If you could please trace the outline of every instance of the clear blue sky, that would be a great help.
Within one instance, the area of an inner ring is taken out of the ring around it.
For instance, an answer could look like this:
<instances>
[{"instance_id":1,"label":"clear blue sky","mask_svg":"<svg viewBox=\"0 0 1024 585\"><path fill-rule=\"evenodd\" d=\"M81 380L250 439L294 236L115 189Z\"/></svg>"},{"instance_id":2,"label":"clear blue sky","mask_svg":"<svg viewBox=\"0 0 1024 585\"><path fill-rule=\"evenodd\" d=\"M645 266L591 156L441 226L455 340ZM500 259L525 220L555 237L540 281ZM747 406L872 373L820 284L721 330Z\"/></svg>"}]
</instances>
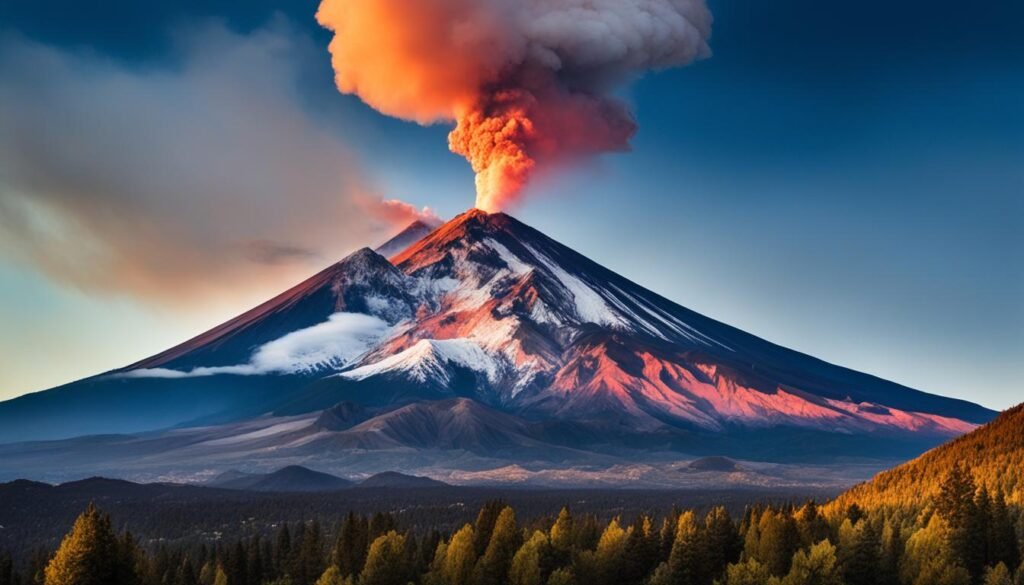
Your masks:
<instances>
[{"instance_id":1,"label":"clear blue sky","mask_svg":"<svg viewBox=\"0 0 1024 585\"><path fill-rule=\"evenodd\" d=\"M1024 54L1024 3L1001 0L971 6L953 0L713 2L712 58L689 67L648 75L625 91L641 125L632 150L539 181L515 216L668 298L775 342L920 389L1003 408L1024 400ZM362 229L357 209L330 206L335 171L378 194L432 207L447 218L473 204L472 175L465 161L447 151L444 126L424 127L384 117L334 89L326 44L330 37L314 23L315 1L182 0L35 3L15 0L0 18L0 188L0 399L52 386L142 358L235 314L336 258L386 236L386 228Z\"/></svg>"}]
</instances>

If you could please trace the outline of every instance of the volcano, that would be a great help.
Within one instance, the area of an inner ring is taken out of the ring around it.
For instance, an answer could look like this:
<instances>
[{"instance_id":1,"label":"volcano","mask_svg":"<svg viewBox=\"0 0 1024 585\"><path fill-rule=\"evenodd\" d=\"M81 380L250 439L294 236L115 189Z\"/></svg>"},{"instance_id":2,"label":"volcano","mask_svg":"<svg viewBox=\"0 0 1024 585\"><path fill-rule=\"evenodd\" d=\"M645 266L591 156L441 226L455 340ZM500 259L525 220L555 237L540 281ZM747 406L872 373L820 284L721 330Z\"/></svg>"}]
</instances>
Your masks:
<instances>
[{"instance_id":1,"label":"volcano","mask_svg":"<svg viewBox=\"0 0 1024 585\"><path fill-rule=\"evenodd\" d=\"M830 460L841 456L907 458L991 419L995 413L972 403L921 392L792 351L685 308L603 267L506 214L471 210L436 228L410 225L408 247L384 246L389 258L365 247L265 303L178 346L127 367L0 404L0 441L52 440L94 434L87 444L127 441L112 434L131 434L136 450L141 442L164 455L182 450L170 437L191 437L189 456L215 457L234 451L290 453L307 458L346 457L354 450L429 451L432 464L466 454L504 463L562 461L584 456L643 458L650 453L732 457L763 461ZM49 452L80 449L84 439L47 443Z\"/></svg>"}]
</instances>

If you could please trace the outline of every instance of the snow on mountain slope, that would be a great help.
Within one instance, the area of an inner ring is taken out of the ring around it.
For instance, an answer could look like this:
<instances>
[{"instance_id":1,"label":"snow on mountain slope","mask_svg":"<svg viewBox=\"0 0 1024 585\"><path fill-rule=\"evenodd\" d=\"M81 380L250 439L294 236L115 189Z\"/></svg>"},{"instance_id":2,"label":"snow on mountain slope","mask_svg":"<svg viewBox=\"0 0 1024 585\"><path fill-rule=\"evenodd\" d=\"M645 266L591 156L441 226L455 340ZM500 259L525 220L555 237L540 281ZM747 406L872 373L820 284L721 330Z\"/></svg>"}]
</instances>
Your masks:
<instances>
[{"instance_id":1,"label":"snow on mountain slope","mask_svg":"<svg viewBox=\"0 0 1024 585\"><path fill-rule=\"evenodd\" d=\"M424 339L407 349L377 362L344 372L338 375L355 380L360 380L387 372L400 372L419 382L430 381L447 385L451 380L450 370L452 366L461 367L485 374L489 380L494 381L498 378L499 363L491 356L485 352L474 342L466 339L428 340Z\"/></svg>"},{"instance_id":2,"label":"snow on mountain slope","mask_svg":"<svg viewBox=\"0 0 1024 585\"><path fill-rule=\"evenodd\" d=\"M990 419L993 412L966 402L928 394L847 369L783 348L680 306L624 278L505 214L471 210L428 232L389 260L368 249L360 250L265 304L174 348L109 375L61 389L66 395L117 382L117 392L129 392L132 384L163 382L159 392L173 392L175 382L205 398L201 409L182 410L179 422L237 419L257 413L300 414L323 409L341 401L376 410L374 416L418 401L462 397L489 409L563 430L581 423L587 441L612 440L591 430L613 427L628 432L689 437L751 433L778 428L808 430L838 437L870 436L887 440L935 443ZM46 396L23 402L41 405ZM208 377L209 385L193 386ZM232 390L221 398L220 388Z\"/></svg>"},{"instance_id":3,"label":"snow on mountain slope","mask_svg":"<svg viewBox=\"0 0 1024 585\"><path fill-rule=\"evenodd\" d=\"M416 220L396 235L374 250L378 254L386 258L390 257L401 252L424 237L436 228L439 224L423 220Z\"/></svg>"}]
</instances>

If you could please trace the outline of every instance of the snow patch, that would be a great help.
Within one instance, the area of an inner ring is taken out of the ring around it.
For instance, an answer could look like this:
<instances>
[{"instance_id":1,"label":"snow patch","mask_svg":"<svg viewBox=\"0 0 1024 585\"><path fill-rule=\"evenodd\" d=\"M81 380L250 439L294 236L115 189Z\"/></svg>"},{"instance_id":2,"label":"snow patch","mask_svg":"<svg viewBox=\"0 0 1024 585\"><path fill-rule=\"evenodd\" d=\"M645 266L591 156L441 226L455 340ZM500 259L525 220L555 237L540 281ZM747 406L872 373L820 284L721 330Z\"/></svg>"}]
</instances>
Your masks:
<instances>
[{"instance_id":1,"label":"snow patch","mask_svg":"<svg viewBox=\"0 0 1024 585\"><path fill-rule=\"evenodd\" d=\"M576 314L582 321L596 324L605 325L618 328L622 328L625 324L622 318L612 310L598 292L578 278L570 274L557 264L529 245L523 243L535 257L570 293L574 297Z\"/></svg>"},{"instance_id":2,"label":"snow patch","mask_svg":"<svg viewBox=\"0 0 1024 585\"><path fill-rule=\"evenodd\" d=\"M165 368L140 369L118 374L119 377L136 378L179 378L205 376L221 374L254 375L273 373L308 373L323 369L336 369L346 366L365 353L390 331L390 326L380 318L366 314L340 312L331 315L326 322L292 332L256 348L248 364L212 367L198 367L188 371L182 371Z\"/></svg>"},{"instance_id":3,"label":"snow patch","mask_svg":"<svg viewBox=\"0 0 1024 585\"><path fill-rule=\"evenodd\" d=\"M390 356L372 364L366 365L337 375L350 379L361 380L388 372L402 372L421 382L432 380L448 383L452 380L446 366L452 364L485 374L490 382L498 379L500 364L471 339L421 340L411 347L397 354Z\"/></svg>"}]
</instances>

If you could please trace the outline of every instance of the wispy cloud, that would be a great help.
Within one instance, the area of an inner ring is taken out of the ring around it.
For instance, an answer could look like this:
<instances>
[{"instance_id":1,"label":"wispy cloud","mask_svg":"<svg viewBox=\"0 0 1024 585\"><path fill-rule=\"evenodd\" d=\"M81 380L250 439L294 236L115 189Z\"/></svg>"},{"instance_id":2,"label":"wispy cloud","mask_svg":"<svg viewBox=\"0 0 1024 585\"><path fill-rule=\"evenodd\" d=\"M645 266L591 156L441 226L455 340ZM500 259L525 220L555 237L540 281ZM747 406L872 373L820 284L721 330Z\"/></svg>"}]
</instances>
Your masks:
<instances>
[{"instance_id":1,"label":"wispy cloud","mask_svg":"<svg viewBox=\"0 0 1024 585\"><path fill-rule=\"evenodd\" d=\"M303 107L297 88L302 64L317 48L282 20L245 36L213 23L177 34L173 65L143 66L119 62L94 53L63 51L14 36L0 37L0 254L29 265L53 279L93 292L131 294L148 300L178 302L298 276L361 245L372 244L421 214L410 206L397 208L378 194L362 173L346 138L327 132Z\"/></svg>"}]
</instances>

